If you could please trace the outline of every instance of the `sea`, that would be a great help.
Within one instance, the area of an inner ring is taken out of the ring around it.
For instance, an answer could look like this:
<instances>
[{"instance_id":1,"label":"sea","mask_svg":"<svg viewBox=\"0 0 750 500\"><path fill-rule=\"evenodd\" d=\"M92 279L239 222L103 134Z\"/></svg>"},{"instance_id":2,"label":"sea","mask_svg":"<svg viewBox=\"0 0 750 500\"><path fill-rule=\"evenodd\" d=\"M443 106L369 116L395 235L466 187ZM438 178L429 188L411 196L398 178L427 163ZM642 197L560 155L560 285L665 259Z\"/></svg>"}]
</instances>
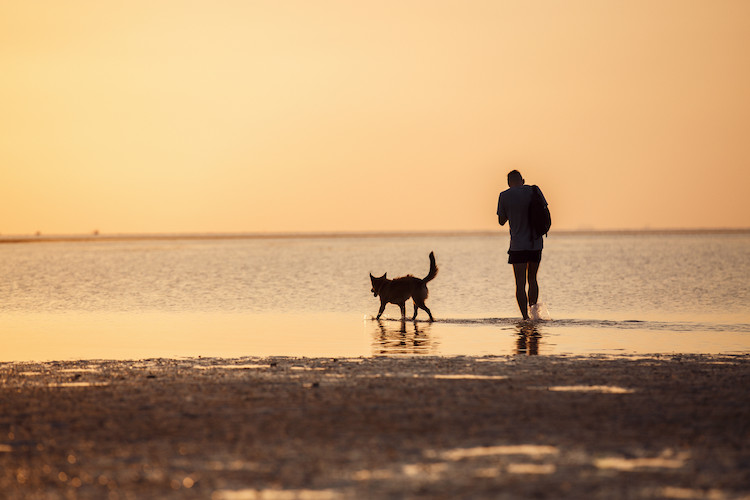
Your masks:
<instances>
[{"instance_id":1,"label":"sea","mask_svg":"<svg viewBox=\"0 0 750 500\"><path fill-rule=\"evenodd\" d=\"M272 235L150 235L146 237L31 238L25 239L0 238L0 362L90 359L133 359L215 357L507 356L511 355L616 356L750 353L750 232L551 233L547 238L539 272L540 300L548 314L546 321L522 321L515 299L512 266L507 264L508 233ZM427 275L430 251L435 253L439 273L429 286L428 304L436 320L430 323L422 310L415 321L401 321L397 305L388 305L381 320L375 320L380 301L372 294L369 276Z\"/></svg>"}]
</instances>

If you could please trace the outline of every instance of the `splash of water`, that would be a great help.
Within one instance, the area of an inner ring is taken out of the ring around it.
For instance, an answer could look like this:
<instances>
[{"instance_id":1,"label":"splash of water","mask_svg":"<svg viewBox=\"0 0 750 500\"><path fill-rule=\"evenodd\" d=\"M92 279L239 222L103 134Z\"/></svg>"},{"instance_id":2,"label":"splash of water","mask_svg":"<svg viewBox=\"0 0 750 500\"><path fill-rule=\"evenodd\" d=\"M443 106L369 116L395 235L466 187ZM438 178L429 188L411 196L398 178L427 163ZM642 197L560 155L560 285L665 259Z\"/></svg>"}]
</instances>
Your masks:
<instances>
[{"instance_id":1,"label":"splash of water","mask_svg":"<svg viewBox=\"0 0 750 500\"><path fill-rule=\"evenodd\" d=\"M551 319L547 308L545 304L540 302L529 306L529 315L530 319L534 320L538 320L547 321Z\"/></svg>"}]
</instances>

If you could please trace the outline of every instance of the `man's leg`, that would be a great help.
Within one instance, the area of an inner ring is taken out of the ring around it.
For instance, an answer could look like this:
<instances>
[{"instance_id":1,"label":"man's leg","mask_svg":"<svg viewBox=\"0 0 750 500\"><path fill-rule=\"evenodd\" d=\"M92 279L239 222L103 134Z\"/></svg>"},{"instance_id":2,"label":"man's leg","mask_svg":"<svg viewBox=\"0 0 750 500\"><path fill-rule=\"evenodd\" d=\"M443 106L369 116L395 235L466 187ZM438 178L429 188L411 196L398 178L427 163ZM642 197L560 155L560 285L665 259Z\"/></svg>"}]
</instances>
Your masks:
<instances>
[{"instance_id":1,"label":"man's leg","mask_svg":"<svg viewBox=\"0 0 750 500\"><path fill-rule=\"evenodd\" d=\"M527 305L528 303L526 291L526 279L528 263L514 263L513 266L516 284L516 296L519 307L520 310L524 319L528 319L528 309Z\"/></svg>"},{"instance_id":2,"label":"man's leg","mask_svg":"<svg viewBox=\"0 0 750 500\"><path fill-rule=\"evenodd\" d=\"M533 305L537 303L539 294L539 288L537 280L537 273L539 268L540 262L529 262L528 265L528 301L529 305Z\"/></svg>"}]
</instances>

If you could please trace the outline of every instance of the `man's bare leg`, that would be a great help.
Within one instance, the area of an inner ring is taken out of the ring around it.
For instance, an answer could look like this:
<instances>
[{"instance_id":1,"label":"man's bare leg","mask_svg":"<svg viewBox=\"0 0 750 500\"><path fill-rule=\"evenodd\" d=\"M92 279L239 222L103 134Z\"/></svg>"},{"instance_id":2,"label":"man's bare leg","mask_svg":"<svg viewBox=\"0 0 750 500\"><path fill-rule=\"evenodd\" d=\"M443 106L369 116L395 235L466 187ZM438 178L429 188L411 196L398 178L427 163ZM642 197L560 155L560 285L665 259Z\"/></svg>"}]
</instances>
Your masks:
<instances>
[{"instance_id":1,"label":"man's bare leg","mask_svg":"<svg viewBox=\"0 0 750 500\"><path fill-rule=\"evenodd\" d=\"M540 262L528 262L528 302L530 306L536 304L538 300L539 292L539 288L537 280L537 273L539 268Z\"/></svg>"},{"instance_id":2,"label":"man's bare leg","mask_svg":"<svg viewBox=\"0 0 750 500\"><path fill-rule=\"evenodd\" d=\"M524 320L528 319L528 301L526 291L526 280L528 263L514 263L513 266L516 284L516 296L518 304Z\"/></svg>"}]
</instances>

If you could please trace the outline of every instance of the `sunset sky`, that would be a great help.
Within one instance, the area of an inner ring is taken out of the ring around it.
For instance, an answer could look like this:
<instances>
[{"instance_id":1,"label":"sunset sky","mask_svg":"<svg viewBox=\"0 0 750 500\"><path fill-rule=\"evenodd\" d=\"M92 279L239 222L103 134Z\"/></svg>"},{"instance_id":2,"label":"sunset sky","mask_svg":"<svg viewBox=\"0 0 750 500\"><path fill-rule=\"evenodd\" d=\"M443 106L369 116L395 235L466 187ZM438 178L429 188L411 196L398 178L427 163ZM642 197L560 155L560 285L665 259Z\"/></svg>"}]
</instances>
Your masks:
<instances>
[{"instance_id":1,"label":"sunset sky","mask_svg":"<svg viewBox=\"0 0 750 500\"><path fill-rule=\"evenodd\" d=\"M0 233L101 233L476 230L495 229L497 194L506 187L506 173L515 167L544 190L553 214L553 229L573 229L750 227L750 0L433 1L188 0L0 0Z\"/></svg>"}]
</instances>

